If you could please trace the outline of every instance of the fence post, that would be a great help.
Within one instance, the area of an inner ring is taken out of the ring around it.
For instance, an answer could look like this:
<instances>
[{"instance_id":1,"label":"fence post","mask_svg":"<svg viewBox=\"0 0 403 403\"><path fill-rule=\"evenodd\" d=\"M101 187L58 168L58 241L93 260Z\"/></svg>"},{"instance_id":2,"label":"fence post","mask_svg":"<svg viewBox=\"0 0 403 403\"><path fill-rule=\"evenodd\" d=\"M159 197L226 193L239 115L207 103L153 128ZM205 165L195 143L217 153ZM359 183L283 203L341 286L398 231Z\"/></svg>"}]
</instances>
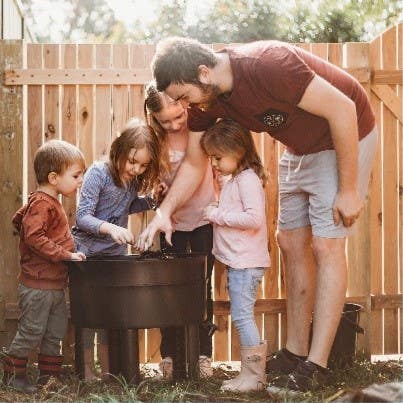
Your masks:
<instances>
[{"instance_id":1,"label":"fence post","mask_svg":"<svg viewBox=\"0 0 403 403\"><path fill-rule=\"evenodd\" d=\"M4 86L4 81L2 77L2 85L0 93L0 196L1 226L0 249L0 342L3 347L8 341L7 326L5 321L6 309L6 302L17 301L17 276L19 268L18 236L14 232L11 221L12 215L22 205L23 185L23 105L23 86ZM5 69L23 68L23 53L24 45L21 40L0 40L0 69L3 78Z\"/></svg>"}]
</instances>

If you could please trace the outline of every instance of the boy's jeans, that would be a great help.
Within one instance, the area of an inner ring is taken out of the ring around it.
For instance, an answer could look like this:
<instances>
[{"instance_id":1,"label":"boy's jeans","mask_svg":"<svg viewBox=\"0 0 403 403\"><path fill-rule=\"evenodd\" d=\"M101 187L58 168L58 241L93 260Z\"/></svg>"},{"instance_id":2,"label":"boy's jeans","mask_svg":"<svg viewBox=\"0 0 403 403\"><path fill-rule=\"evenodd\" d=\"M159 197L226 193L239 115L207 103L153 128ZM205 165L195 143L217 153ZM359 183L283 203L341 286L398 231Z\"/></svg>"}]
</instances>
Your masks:
<instances>
[{"instance_id":1,"label":"boy's jeans","mask_svg":"<svg viewBox=\"0 0 403 403\"><path fill-rule=\"evenodd\" d=\"M257 291L264 274L264 268L255 268L235 269L228 267L228 287L231 303L231 318L239 334L241 347L259 346L261 339L254 318L254 305L256 301Z\"/></svg>"}]
</instances>

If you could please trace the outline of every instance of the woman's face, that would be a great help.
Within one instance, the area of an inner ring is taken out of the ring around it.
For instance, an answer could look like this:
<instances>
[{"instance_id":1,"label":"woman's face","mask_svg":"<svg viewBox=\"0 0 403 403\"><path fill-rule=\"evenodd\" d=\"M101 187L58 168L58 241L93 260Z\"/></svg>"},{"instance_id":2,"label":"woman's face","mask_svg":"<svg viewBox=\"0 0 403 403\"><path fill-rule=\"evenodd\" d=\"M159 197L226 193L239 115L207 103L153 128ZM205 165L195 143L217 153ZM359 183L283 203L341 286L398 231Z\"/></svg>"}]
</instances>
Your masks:
<instances>
[{"instance_id":1,"label":"woman's face","mask_svg":"<svg viewBox=\"0 0 403 403\"><path fill-rule=\"evenodd\" d=\"M179 133L187 129L187 110L178 102L172 103L164 102L164 107L160 112L152 114L159 123L164 130L169 133Z\"/></svg>"}]
</instances>

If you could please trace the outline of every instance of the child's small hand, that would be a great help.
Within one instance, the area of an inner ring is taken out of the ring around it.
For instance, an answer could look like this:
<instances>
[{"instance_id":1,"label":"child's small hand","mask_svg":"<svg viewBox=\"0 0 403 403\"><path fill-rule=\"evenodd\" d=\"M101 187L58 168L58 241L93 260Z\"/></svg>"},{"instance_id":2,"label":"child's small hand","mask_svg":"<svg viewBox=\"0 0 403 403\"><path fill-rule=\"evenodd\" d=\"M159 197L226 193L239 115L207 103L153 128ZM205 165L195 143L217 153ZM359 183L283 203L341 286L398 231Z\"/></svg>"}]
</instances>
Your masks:
<instances>
[{"instance_id":1,"label":"child's small hand","mask_svg":"<svg viewBox=\"0 0 403 403\"><path fill-rule=\"evenodd\" d=\"M113 240L119 244L134 244L135 240L133 235L131 231L125 228L116 225L112 225L109 231L109 233Z\"/></svg>"},{"instance_id":2,"label":"child's small hand","mask_svg":"<svg viewBox=\"0 0 403 403\"><path fill-rule=\"evenodd\" d=\"M208 220L210 220L210 218L209 218L213 212L214 211L218 208L218 202L214 202L205 207L203 211L203 219Z\"/></svg>"},{"instance_id":3,"label":"child's small hand","mask_svg":"<svg viewBox=\"0 0 403 403\"><path fill-rule=\"evenodd\" d=\"M81 252L76 252L71 254L71 259L69 260L75 260L82 261L86 260L86 255Z\"/></svg>"}]
</instances>

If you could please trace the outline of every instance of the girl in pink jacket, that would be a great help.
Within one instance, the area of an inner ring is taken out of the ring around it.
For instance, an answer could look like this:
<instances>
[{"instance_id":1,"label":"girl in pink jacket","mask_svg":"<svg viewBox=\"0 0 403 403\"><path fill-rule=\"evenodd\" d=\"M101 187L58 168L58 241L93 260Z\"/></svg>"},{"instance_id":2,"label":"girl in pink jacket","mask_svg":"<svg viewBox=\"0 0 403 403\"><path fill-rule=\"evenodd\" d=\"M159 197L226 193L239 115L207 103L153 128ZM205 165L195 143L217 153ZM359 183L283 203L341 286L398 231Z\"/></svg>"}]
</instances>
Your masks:
<instances>
[{"instance_id":1,"label":"girl in pink jacket","mask_svg":"<svg viewBox=\"0 0 403 403\"><path fill-rule=\"evenodd\" d=\"M227 119L222 119L204 133L201 139L201 146L210 157L213 168L223 175L232 175L221 190L219 203L208 205L204 211L204 218L213 224L213 253L216 258L227 266L229 292L231 303L231 318L240 336L241 352L241 373L235 378L224 382L221 390L244 392L263 389L265 382L265 363L267 346L266 342L261 340L254 318L254 306L258 289L266 267L270 266L270 259L268 251L267 226L265 212L265 196L263 188L265 177L263 167L257 152L250 132L234 121Z\"/></svg>"}]
</instances>

